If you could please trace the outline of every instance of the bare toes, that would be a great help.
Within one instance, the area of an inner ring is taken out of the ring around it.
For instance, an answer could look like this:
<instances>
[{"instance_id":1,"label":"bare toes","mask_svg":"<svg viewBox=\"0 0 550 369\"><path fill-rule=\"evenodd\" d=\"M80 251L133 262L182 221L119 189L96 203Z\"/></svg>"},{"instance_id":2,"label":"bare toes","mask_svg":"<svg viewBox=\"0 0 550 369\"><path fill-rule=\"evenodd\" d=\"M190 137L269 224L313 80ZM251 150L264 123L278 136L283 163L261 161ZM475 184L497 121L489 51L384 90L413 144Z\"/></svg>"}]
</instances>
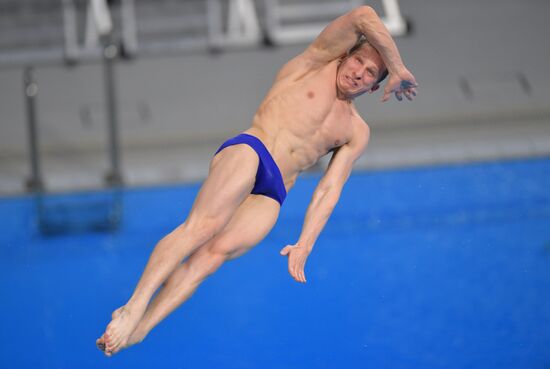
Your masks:
<instances>
[{"instance_id":1,"label":"bare toes","mask_svg":"<svg viewBox=\"0 0 550 369\"><path fill-rule=\"evenodd\" d=\"M116 342L119 339L118 334L117 332L112 329L110 331L109 329L105 335L106 337L106 341L110 343Z\"/></svg>"},{"instance_id":2,"label":"bare toes","mask_svg":"<svg viewBox=\"0 0 550 369\"><path fill-rule=\"evenodd\" d=\"M121 338L120 337L116 337L116 338L111 340L110 342L110 346L115 347L119 346L121 341Z\"/></svg>"},{"instance_id":3,"label":"bare toes","mask_svg":"<svg viewBox=\"0 0 550 369\"><path fill-rule=\"evenodd\" d=\"M105 343L103 339L103 337L100 338L96 340L96 345L100 350L105 351Z\"/></svg>"},{"instance_id":4,"label":"bare toes","mask_svg":"<svg viewBox=\"0 0 550 369\"><path fill-rule=\"evenodd\" d=\"M112 351L116 348L116 344L113 342L109 342L106 346L107 351Z\"/></svg>"},{"instance_id":5,"label":"bare toes","mask_svg":"<svg viewBox=\"0 0 550 369\"><path fill-rule=\"evenodd\" d=\"M117 352L121 351L122 348L120 347L118 347L111 351L111 352L113 355L119 353Z\"/></svg>"}]
</instances>

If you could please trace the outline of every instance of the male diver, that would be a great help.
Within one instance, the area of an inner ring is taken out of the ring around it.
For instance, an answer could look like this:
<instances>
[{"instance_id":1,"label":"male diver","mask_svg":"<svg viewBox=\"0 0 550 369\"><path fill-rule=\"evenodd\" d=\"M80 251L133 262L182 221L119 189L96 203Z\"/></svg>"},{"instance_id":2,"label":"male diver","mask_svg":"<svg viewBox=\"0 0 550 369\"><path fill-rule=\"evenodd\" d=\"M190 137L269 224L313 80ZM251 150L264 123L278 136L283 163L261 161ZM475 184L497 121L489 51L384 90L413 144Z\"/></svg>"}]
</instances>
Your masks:
<instances>
[{"instance_id":1,"label":"male diver","mask_svg":"<svg viewBox=\"0 0 550 369\"><path fill-rule=\"evenodd\" d=\"M357 112L352 100L365 93L373 93L387 74L388 78L381 101L387 101L393 93L400 102L404 97L411 101L416 95L416 79L403 63L395 43L372 7L361 6L332 21L304 51L284 65L278 73L273 85L254 116L251 127L223 144L212 159L208 175L201 188L186 220L157 244L132 295L126 304L113 312L112 320L96 344L108 357L143 340L152 328L188 299L205 278L216 271L225 261L238 257L260 242L274 226L287 193L293 186L299 173L312 166L323 156L332 153L330 164L317 186L306 213L302 231L296 243L283 248L280 253L288 258L288 272L298 282L305 283L304 265L319 235L337 202L355 161L363 152L369 140L369 127ZM159 288L158 294L150 301Z\"/></svg>"}]
</instances>

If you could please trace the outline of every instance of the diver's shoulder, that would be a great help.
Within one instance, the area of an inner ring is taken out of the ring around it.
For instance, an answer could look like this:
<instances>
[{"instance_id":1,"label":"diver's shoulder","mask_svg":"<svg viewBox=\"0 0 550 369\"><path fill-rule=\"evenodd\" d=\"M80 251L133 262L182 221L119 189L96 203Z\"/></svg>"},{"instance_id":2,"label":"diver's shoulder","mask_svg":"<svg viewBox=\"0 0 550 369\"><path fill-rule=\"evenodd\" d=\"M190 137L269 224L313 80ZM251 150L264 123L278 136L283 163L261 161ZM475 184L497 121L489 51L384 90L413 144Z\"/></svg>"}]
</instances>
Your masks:
<instances>
[{"instance_id":1,"label":"diver's shoulder","mask_svg":"<svg viewBox=\"0 0 550 369\"><path fill-rule=\"evenodd\" d=\"M361 142L367 143L370 137L370 128L367 122L358 114L352 114L352 120L351 118L353 133L353 140Z\"/></svg>"}]
</instances>

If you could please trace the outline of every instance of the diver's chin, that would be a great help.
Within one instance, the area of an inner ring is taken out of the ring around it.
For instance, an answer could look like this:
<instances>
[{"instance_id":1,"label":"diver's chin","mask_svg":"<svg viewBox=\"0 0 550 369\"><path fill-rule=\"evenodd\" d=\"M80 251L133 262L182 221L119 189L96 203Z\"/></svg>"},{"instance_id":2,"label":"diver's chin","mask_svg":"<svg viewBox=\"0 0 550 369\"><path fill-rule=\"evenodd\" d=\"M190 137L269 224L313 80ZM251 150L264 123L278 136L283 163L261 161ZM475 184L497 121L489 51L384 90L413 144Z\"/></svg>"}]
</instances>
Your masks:
<instances>
[{"instance_id":1,"label":"diver's chin","mask_svg":"<svg viewBox=\"0 0 550 369\"><path fill-rule=\"evenodd\" d=\"M357 91L353 92L347 91L343 91L339 89L337 89L337 98L340 100L344 100L349 102L362 95L368 91Z\"/></svg>"},{"instance_id":2,"label":"diver's chin","mask_svg":"<svg viewBox=\"0 0 550 369\"><path fill-rule=\"evenodd\" d=\"M346 91L339 88L337 88L337 98L340 100L351 101L354 97L354 95Z\"/></svg>"}]
</instances>

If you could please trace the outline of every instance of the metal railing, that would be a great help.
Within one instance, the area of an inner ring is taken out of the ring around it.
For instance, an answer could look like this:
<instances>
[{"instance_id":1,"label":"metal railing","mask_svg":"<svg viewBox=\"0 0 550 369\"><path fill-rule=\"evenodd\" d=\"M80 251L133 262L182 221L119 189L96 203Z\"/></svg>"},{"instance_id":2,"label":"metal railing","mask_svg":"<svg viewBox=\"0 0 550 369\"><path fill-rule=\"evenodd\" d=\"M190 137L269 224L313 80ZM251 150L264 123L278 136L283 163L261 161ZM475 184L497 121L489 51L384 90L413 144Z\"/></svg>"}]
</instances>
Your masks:
<instances>
[{"instance_id":1,"label":"metal railing","mask_svg":"<svg viewBox=\"0 0 550 369\"><path fill-rule=\"evenodd\" d=\"M230 49L237 47L257 47L266 42L273 45L284 45L311 41L330 20L366 2L362 0L296 0L292 1L274 0L155 0L120 0L110 7L114 27L113 34L124 55L130 56ZM45 1L44 6L28 1L14 1L0 0L0 66L38 64L44 62L75 62L101 59L102 46L93 13L93 1L69 0ZM373 5L377 5L383 20L391 33L395 36L405 35L407 31L406 23L400 11L398 0L375 0Z\"/></svg>"}]
</instances>

